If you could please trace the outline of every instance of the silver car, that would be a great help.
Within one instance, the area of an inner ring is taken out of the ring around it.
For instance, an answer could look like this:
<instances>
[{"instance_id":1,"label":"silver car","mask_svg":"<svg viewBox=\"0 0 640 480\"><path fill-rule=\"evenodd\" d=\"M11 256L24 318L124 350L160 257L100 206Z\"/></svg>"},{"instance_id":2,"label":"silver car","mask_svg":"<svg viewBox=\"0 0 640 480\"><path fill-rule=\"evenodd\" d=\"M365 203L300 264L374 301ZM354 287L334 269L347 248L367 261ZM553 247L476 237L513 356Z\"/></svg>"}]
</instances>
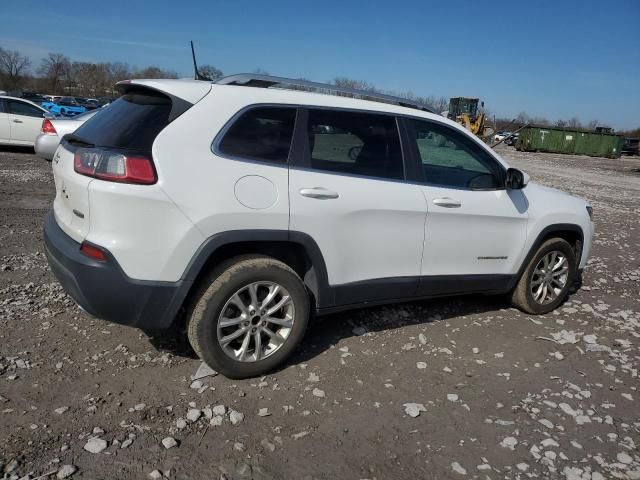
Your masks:
<instances>
[{"instance_id":1,"label":"silver car","mask_svg":"<svg viewBox=\"0 0 640 480\"><path fill-rule=\"evenodd\" d=\"M100 109L89 111L72 118L50 118L43 121L40 135L35 139L35 151L37 155L49 161L51 161L56 150L63 136L69 133L72 133L84 123L98 113Z\"/></svg>"}]
</instances>

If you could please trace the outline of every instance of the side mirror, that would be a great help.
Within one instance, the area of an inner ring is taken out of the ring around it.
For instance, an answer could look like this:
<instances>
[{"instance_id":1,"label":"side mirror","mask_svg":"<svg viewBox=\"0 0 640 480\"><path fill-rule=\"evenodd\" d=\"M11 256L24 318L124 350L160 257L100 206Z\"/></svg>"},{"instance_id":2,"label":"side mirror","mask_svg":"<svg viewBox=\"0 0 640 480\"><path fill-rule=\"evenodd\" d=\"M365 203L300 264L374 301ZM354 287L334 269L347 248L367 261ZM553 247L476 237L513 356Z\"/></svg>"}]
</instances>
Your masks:
<instances>
[{"instance_id":1,"label":"side mirror","mask_svg":"<svg viewBox=\"0 0 640 480\"><path fill-rule=\"evenodd\" d=\"M529 175L517 169L513 168L508 168L504 186L508 189L522 189L528 184L529 180Z\"/></svg>"}]
</instances>

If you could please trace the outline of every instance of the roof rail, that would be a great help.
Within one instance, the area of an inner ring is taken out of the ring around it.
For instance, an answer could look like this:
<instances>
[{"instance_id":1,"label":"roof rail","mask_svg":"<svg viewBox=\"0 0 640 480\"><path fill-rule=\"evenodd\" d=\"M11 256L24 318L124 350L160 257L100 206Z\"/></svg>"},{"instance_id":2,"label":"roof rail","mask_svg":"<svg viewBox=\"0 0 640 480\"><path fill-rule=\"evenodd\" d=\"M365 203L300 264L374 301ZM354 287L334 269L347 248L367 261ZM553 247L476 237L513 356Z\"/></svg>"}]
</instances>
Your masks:
<instances>
[{"instance_id":1,"label":"roof rail","mask_svg":"<svg viewBox=\"0 0 640 480\"><path fill-rule=\"evenodd\" d=\"M315 82L274 76L255 74L237 74L224 77L214 82L215 84L226 85L246 86L264 88L276 87L277 88L283 88L302 89L306 91L316 91L316 93L332 92L338 95L342 94L352 96L356 96L362 99L381 102L420 110L432 113L436 113L428 106L408 99L380 93L373 91L362 90Z\"/></svg>"}]
</instances>

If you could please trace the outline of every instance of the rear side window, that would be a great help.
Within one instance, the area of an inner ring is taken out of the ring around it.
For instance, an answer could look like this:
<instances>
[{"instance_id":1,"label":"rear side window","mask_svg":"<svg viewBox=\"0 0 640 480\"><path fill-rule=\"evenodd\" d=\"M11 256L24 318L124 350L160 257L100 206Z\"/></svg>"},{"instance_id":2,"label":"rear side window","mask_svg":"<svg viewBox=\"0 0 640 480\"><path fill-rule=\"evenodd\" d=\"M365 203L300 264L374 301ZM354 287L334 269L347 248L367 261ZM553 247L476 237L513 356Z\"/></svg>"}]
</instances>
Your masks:
<instances>
[{"instance_id":1,"label":"rear side window","mask_svg":"<svg viewBox=\"0 0 640 480\"><path fill-rule=\"evenodd\" d=\"M291 107L257 107L249 110L241 114L226 131L218 146L219 152L228 156L263 161L282 163L287 163L292 140L296 115L296 109Z\"/></svg>"},{"instance_id":2,"label":"rear side window","mask_svg":"<svg viewBox=\"0 0 640 480\"><path fill-rule=\"evenodd\" d=\"M8 113L18 115L41 118L44 117L44 112L36 107L25 102L14 100L8 100Z\"/></svg>"},{"instance_id":3,"label":"rear side window","mask_svg":"<svg viewBox=\"0 0 640 480\"><path fill-rule=\"evenodd\" d=\"M100 115L97 115L82 125L73 135L79 139L96 146L150 152L153 142L158 134L170 123L170 115L172 107L171 99L165 95L149 90L139 90L124 95L100 111Z\"/></svg>"},{"instance_id":4,"label":"rear side window","mask_svg":"<svg viewBox=\"0 0 640 480\"><path fill-rule=\"evenodd\" d=\"M311 168L338 173L393 179L404 179L404 174L402 154L396 119L392 116L344 111L322 110L309 110L308 133Z\"/></svg>"}]
</instances>

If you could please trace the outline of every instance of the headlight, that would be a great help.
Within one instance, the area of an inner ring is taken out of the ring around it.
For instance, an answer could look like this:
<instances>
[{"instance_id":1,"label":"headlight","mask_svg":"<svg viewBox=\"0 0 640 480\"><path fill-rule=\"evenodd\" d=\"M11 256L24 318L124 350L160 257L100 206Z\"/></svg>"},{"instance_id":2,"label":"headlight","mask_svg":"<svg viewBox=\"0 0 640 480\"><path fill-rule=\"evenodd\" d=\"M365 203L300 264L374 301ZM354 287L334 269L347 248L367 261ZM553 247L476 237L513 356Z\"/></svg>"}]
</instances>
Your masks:
<instances>
[{"instance_id":1,"label":"headlight","mask_svg":"<svg viewBox=\"0 0 640 480\"><path fill-rule=\"evenodd\" d=\"M586 209L591 220L593 220L593 207L587 204Z\"/></svg>"}]
</instances>

